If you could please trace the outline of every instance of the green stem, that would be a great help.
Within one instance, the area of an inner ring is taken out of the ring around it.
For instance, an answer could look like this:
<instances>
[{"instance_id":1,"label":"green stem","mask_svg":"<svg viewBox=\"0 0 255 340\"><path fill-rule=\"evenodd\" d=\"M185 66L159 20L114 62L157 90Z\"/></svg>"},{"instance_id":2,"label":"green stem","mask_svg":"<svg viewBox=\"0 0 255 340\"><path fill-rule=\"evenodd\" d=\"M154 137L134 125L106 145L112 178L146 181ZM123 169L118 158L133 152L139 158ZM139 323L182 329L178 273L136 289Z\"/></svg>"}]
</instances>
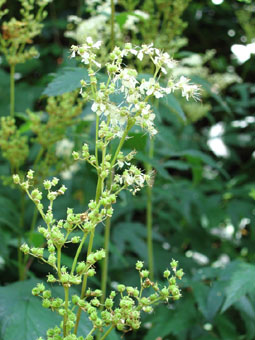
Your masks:
<instances>
[{"instance_id":1,"label":"green stem","mask_svg":"<svg viewBox=\"0 0 255 340\"><path fill-rule=\"evenodd\" d=\"M98 203L101 193L101 189L103 184L100 175L98 174L97 190L96 195L96 202ZM94 237L95 230L94 227L92 231L91 231L88 248L87 253L87 257L88 257L92 250ZM87 284L87 275L84 275L82 285L80 298L83 299L85 295ZM77 334L78 328L80 320L81 314L81 309L79 306L77 313L76 322L74 332L74 334L78 335Z\"/></svg>"},{"instance_id":2,"label":"green stem","mask_svg":"<svg viewBox=\"0 0 255 340\"><path fill-rule=\"evenodd\" d=\"M97 167L98 165L98 148L97 143L98 139L99 125L99 117L100 116L96 115L96 129L95 144L95 150L96 162Z\"/></svg>"},{"instance_id":3,"label":"green stem","mask_svg":"<svg viewBox=\"0 0 255 340\"><path fill-rule=\"evenodd\" d=\"M12 64L10 66L10 116L13 117L14 117L15 109L15 76L14 78L15 72L15 66L16 65Z\"/></svg>"},{"instance_id":4,"label":"green stem","mask_svg":"<svg viewBox=\"0 0 255 340\"><path fill-rule=\"evenodd\" d=\"M129 131L132 127L134 125L128 125L125 130L123 134L119 144L116 150L113 158L111 162L111 169L112 169L114 165L120 151L124 143Z\"/></svg>"},{"instance_id":5,"label":"green stem","mask_svg":"<svg viewBox=\"0 0 255 340\"><path fill-rule=\"evenodd\" d=\"M64 286L65 296L65 313L63 323L63 330L64 336L67 336L69 332L66 329L66 324L68 320L68 311L69 289L68 287Z\"/></svg>"},{"instance_id":6,"label":"green stem","mask_svg":"<svg viewBox=\"0 0 255 340\"><path fill-rule=\"evenodd\" d=\"M24 191L22 191L21 200L20 222L20 233L18 239L18 266L19 276L19 280L24 280L26 275L25 270L24 260L22 252L20 250L22 236L24 233L24 223L25 205L25 195Z\"/></svg>"},{"instance_id":7,"label":"green stem","mask_svg":"<svg viewBox=\"0 0 255 340\"><path fill-rule=\"evenodd\" d=\"M38 153L34 162L33 167L35 167L41 158L44 152L44 148L42 146L40 150Z\"/></svg>"},{"instance_id":8,"label":"green stem","mask_svg":"<svg viewBox=\"0 0 255 340\"><path fill-rule=\"evenodd\" d=\"M57 250L57 267L59 279L61 278L61 247L58 247Z\"/></svg>"},{"instance_id":9,"label":"green stem","mask_svg":"<svg viewBox=\"0 0 255 340\"><path fill-rule=\"evenodd\" d=\"M34 232L36 223L38 216L39 211L38 210L36 207L34 210L31 226L30 231L30 243L31 241L32 233Z\"/></svg>"},{"instance_id":10,"label":"green stem","mask_svg":"<svg viewBox=\"0 0 255 340\"><path fill-rule=\"evenodd\" d=\"M76 252L76 253L73 263L71 271L71 275L73 275L77 262L79 256L82 249L82 247L87 237L87 234L84 233L83 237L79 246Z\"/></svg>"},{"instance_id":11,"label":"green stem","mask_svg":"<svg viewBox=\"0 0 255 340\"><path fill-rule=\"evenodd\" d=\"M153 282L154 278L154 270L153 251L153 247L152 228L153 224L152 207L152 189L148 184L147 189L147 200L146 215L147 235L147 241L148 261L148 265L150 274L150 278ZM154 144L153 139L150 140L149 151L149 158L152 159L154 154ZM152 168L151 164L147 162L145 165L146 169L146 173L148 174L151 172Z\"/></svg>"},{"instance_id":12,"label":"green stem","mask_svg":"<svg viewBox=\"0 0 255 340\"><path fill-rule=\"evenodd\" d=\"M106 220L105 231L104 237L104 241L105 259L103 260L102 269L101 289L102 290L101 303L102 304L104 303L106 295L107 280L108 272L109 253L110 233L111 223L111 219L109 216Z\"/></svg>"},{"instance_id":13,"label":"green stem","mask_svg":"<svg viewBox=\"0 0 255 340\"><path fill-rule=\"evenodd\" d=\"M87 275L84 275L82 285L81 291L80 298L83 299L85 295L87 284ZM77 334L78 328L80 320L81 315L81 311L82 311L80 307L79 306L77 313L76 322L74 332L74 334L78 335ZM93 245L94 235L94 228L93 231L91 233L88 247L87 256L91 253Z\"/></svg>"},{"instance_id":14,"label":"green stem","mask_svg":"<svg viewBox=\"0 0 255 340\"><path fill-rule=\"evenodd\" d=\"M115 32L114 28L115 16L115 7L114 0L111 0L111 48L113 51L115 44Z\"/></svg>"},{"instance_id":15,"label":"green stem","mask_svg":"<svg viewBox=\"0 0 255 340\"><path fill-rule=\"evenodd\" d=\"M114 326L111 326L107 331L99 340L104 340L110 333L114 328Z\"/></svg>"}]
</instances>

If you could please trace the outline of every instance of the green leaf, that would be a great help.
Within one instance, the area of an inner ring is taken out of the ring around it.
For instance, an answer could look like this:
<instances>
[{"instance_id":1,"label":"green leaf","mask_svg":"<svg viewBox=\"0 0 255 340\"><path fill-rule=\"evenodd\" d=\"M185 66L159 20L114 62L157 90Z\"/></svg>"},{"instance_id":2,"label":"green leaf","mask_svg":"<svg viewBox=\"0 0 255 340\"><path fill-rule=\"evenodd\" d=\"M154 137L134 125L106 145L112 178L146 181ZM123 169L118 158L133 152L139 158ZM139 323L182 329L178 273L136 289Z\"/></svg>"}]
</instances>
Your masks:
<instances>
[{"instance_id":1,"label":"green leaf","mask_svg":"<svg viewBox=\"0 0 255 340\"><path fill-rule=\"evenodd\" d=\"M136 159L137 159L144 162L144 163L148 163L152 165L152 166L164 179L168 180L172 180L172 177L169 175L168 171L164 168L164 164L161 165L159 160L154 159L150 158L141 152L140 152L136 154Z\"/></svg>"},{"instance_id":2,"label":"green leaf","mask_svg":"<svg viewBox=\"0 0 255 340\"><path fill-rule=\"evenodd\" d=\"M235 308L240 312L241 317L243 320L245 324L246 328L246 334L247 340L251 340L254 339L255 335L255 308L254 306L249 299L245 296L244 295L241 299L234 304Z\"/></svg>"},{"instance_id":3,"label":"green leaf","mask_svg":"<svg viewBox=\"0 0 255 340\"><path fill-rule=\"evenodd\" d=\"M80 81L83 79L87 82L89 81L88 71L84 68L72 67L66 67L62 69L60 73L56 75L54 79L50 82L42 94L44 95L51 96L55 96L63 94L69 92L71 92L81 87Z\"/></svg>"},{"instance_id":4,"label":"green leaf","mask_svg":"<svg viewBox=\"0 0 255 340\"><path fill-rule=\"evenodd\" d=\"M182 161L176 160L170 160L165 162L163 163L165 164L163 164L165 168L171 168L179 170L188 170L190 168L189 164L186 163Z\"/></svg>"},{"instance_id":5,"label":"green leaf","mask_svg":"<svg viewBox=\"0 0 255 340\"><path fill-rule=\"evenodd\" d=\"M215 319L215 321L216 327L220 335L222 340L229 340L238 339L237 330L236 332L235 324L228 319L225 315L218 315Z\"/></svg>"},{"instance_id":6,"label":"green leaf","mask_svg":"<svg viewBox=\"0 0 255 340\"><path fill-rule=\"evenodd\" d=\"M34 279L28 281L18 282L5 287L0 287L0 340L15 340L19 339L26 340L30 340L35 339L40 336L45 336L46 332L48 329L61 323L61 317L54 312L41 306L41 299L32 295L31 291L39 281ZM82 315L78 334L87 335L91 328L91 324L84 312ZM58 287L56 288L51 288L53 295L63 297L62 287ZM78 293L72 289L71 293Z\"/></svg>"},{"instance_id":7,"label":"green leaf","mask_svg":"<svg viewBox=\"0 0 255 340\"><path fill-rule=\"evenodd\" d=\"M162 103L169 108L170 112L174 113L183 123L187 123L187 119L183 110L181 106L178 101L173 94L168 94L165 98L161 100Z\"/></svg>"},{"instance_id":8,"label":"green leaf","mask_svg":"<svg viewBox=\"0 0 255 340\"><path fill-rule=\"evenodd\" d=\"M60 317L48 310L44 309L41 305L40 299L32 296L31 291L38 281L32 280L30 281L18 282L5 287L0 287L0 314L1 340L15 340L19 339L26 340L36 339L37 337L45 335L47 329L54 326L60 321Z\"/></svg>"},{"instance_id":9,"label":"green leaf","mask_svg":"<svg viewBox=\"0 0 255 340\"><path fill-rule=\"evenodd\" d=\"M199 84L212 96L215 100L227 113L231 113L231 110L227 103L227 102L224 101L221 96L212 90L212 88L211 84L207 81L203 79L198 76L192 76L191 79L194 83Z\"/></svg>"},{"instance_id":10,"label":"green leaf","mask_svg":"<svg viewBox=\"0 0 255 340\"><path fill-rule=\"evenodd\" d=\"M194 320L196 316L197 312L194 307L193 301L188 297L186 300L179 304L177 310L167 310L164 305L160 310L158 308L157 312L152 321L152 327L144 338L144 340L154 340L158 338L163 338L168 335L172 334L174 335L187 334L188 329L194 324Z\"/></svg>"},{"instance_id":11,"label":"green leaf","mask_svg":"<svg viewBox=\"0 0 255 340\"><path fill-rule=\"evenodd\" d=\"M19 224L20 226L19 215L17 209L15 205L12 201L7 198L3 197L0 197L0 226L7 226L12 230L18 233L19 231Z\"/></svg>"},{"instance_id":12,"label":"green leaf","mask_svg":"<svg viewBox=\"0 0 255 340\"><path fill-rule=\"evenodd\" d=\"M225 311L242 297L250 292L254 289L255 275L255 266L250 264L244 263L240 263L237 267L237 268L233 274L229 279L229 284L226 288L226 299L222 307L221 312Z\"/></svg>"}]
</instances>

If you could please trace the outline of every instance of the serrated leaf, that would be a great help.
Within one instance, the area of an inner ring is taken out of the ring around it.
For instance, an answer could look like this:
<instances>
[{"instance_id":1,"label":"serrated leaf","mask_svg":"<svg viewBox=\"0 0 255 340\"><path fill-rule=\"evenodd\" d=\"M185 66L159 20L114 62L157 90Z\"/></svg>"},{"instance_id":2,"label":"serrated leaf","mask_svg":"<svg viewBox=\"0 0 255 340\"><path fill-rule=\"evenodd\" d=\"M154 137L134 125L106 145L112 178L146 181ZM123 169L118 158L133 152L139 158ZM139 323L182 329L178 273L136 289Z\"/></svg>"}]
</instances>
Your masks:
<instances>
[{"instance_id":1,"label":"serrated leaf","mask_svg":"<svg viewBox=\"0 0 255 340\"><path fill-rule=\"evenodd\" d=\"M42 94L45 95L50 96L54 96L61 95L65 93L71 92L81 87L80 81L83 79L87 82L89 81L89 77L88 74L87 69L83 68L73 67L67 67L62 69L60 73L56 75L54 79L50 82Z\"/></svg>"},{"instance_id":2,"label":"serrated leaf","mask_svg":"<svg viewBox=\"0 0 255 340\"><path fill-rule=\"evenodd\" d=\"M0 336L1 340L15 340L19 339L26 340L35 340L37 337L45 335L48 329L60 324L62 318L54 312L41 306L41 299L32 295L31 290L40 281L34 279L32 280L17 282L5 287L0 287ZM83 312L78 333L84 335L88 334L92 327L89 320ZM53 295L63 297L62 287L57 287L55 288L51 288Z\"/></svg>"},{"instance_id":3,"label":"serrated leaf","mask_svg":"<svg viewBox=\"0 0 255 340\"><path fill-rule=\"evenodd\" d=\"M187 333L189 328L193 325L195 317L197 313L194 307L193 301L189 297L186 300L179 304L177 309L173 310L167 310L164 305L161 310L161 314L157 309L156 317L153 318L152 323L152 327L144 338L144 340L154 340L158 338L163 338L168 335L180 335L180 333L185 334Z\"/></svg>"},{"instance_id":4,"label":"serrated leaf","mask_svg":"<svg viewBox=\"0 0 255 340\"><path fill-rule=\"evenodd\" d=\"M241 263L233 274L229 279L229 284L226 288L226 299L221 310L221 313L225 311L242 297L247 294L254 289L255 275L255 266L250 264L245 263Z\"/></svg>"},{"instance_id":5,"label":"serrated leaf","mask_svg":"<svg viewBox=\"0 0 255 340\"><path fill-rule=\"evenodd\" d=\"M55 326L56 323L59 323L60 319L49 310L42 308L40 299L32 296L31 291L36 284L35 279L30 281L18 282L5 287L0 287L0 313L1 339L4 340L18 340L16 339L29 340L36 339L37 337L45 335L48 328Z\"/></svg>"}]
</instances>

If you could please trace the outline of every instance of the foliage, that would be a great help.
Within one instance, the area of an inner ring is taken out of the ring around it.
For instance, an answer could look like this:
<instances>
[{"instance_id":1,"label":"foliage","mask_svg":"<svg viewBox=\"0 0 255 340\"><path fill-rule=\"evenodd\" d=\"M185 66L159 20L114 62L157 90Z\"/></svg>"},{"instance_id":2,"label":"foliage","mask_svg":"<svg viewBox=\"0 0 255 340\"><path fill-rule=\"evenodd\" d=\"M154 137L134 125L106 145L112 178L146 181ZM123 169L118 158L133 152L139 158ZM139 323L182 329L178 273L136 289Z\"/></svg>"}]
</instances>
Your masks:
<instances>
[{"instance_id":1,"label":"foliage","mask_svg":"<svg viewBox=\"0 0 255 340\"><path fill-rule=\"evenodd\" d=\"M129 130L129 138L122 147L122 153L119 162L134 149L138 152L132 162L144 175L153 170L153 188L147 187L133 196L123 189L115 204L111 224L99 224L93 240L94 249L105 248L105 229L109 229L108 268L106 296L116 291L115 304L117 309L122 295L117 288L121 282L129 295L131 287L139 287L140 278L135 268L138 257L149 267L148 248L148 207L152 206L151 215L154 276L161 290L166 283L161 275L169 265L169 259L176 258L186 274L179 285L183 295L180 300L155 307L155 312L143 314L141 327L133 333L124 333L124 339L207 339L254 339L255 299L253 288L254 276L254 153L254 53L249 51L250 58L242 64L231 54L231 46L235 44L247 49L252 47L254 33L254 7L250 1L223 1L219 6L210 1L155 1L151 7L151 1L119 1L114 5L115 17L112 24L112 2L63 1L49 3L47 7L48 15L44 14L35 22L41 1L1 2L1 42L0 111L1 119L0 142L1 151L0 162L1 179L0 192L0 235L2 240L0 251L1 288L0 293L0 338L11 340L17 338L31 339L41 336L61 322L61 316L41 307L40 298L31 295L31 289L40 281L52 292L51 305L57 297L65 299L62 288L44 281L52 267L44 265L27 254L21 254L18 250L21 244L27 243L30 250L45 247L44 255L47 262L49 254L44 236L38 232L37 226L43 227L44 221L24 192L13 185L11 174L18 173L22 184L29 169L35 169L33 184L44 196L41 201L47 212L48 206L43 182L46 177L58 176L69 189L54 202L54 219L66 220L66 207L74 207L74 218L86 211L86 207L95 197L97 179L96 168L81 161L73 161L72 150L81 150L85 140L89 147L90 156L95 154L95 142L96 120L91 103L86 96L89 86L82 86L83 97L78 93L81 79L90 84L89 73L79 60L70 59L70 37L82 44L90 36L103 41L96 61L104 65L114 43L122 48L130 42L135 46L153 42L155 48L162 48L178 59L178 64L165 75L161 72L158 82L160 87L166 87L170 75L177 81L183 75L202 87L201 102L186 101L181 92L165 94L164 98L150 98L149 103L155 115L155 126L159 133L152 140L137 126ZM151 58L140 60L130 54L124 57L124 63L139 70L138 80L147 82L152 76ZM67 273L71 272L77 244L69 243L62 248L61 265ZM100 278L105 271L103 259L94 266L98 274L90 278L88 283L91 293L98 292L102 285ZM93 326L83 312L79 336L87 335ZM110 99L117 107L126 104L121 93L110 94ZM107 82L107 68L95 72L98 84ZM29 24L19 9L31 3ZM89 240L85 240L79 260L85 263ZM19 58L23 54L24 63L15 65L15 69L11 70L10 60ZM108 338L115 340L120 339L118 332L112 331ZM69 296L81 294L71 286ZM83 237L82 230L77 230L72 237ZM30 51L40 54L40 58L30 58ZM117 144L113 141L110 153L117 149ZM9 47L7 56L3 50L7 42ZM87 302L96 298L89 296ZM13 43L21 41L26 45ZM14 282L26 278L30 280Z\"/></svg>"}]
</instances>

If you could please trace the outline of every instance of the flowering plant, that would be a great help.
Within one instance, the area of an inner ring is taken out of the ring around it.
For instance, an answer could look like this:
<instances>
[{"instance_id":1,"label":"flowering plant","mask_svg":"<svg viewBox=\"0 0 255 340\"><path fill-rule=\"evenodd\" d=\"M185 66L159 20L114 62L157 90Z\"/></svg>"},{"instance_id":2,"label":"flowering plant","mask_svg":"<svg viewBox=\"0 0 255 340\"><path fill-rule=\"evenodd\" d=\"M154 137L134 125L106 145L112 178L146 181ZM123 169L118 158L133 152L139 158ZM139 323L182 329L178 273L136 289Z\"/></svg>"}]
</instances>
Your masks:
<instances>
[{"instance_id":1,"label":"flowering plant","mask_svg":"<svg viewBox=\"0 0 255 340\"><path fill-rule=\"evenodd\" d=\"M19 184L36 206L45 224L37 229L46 239L48 255L43 247L31 248L25 243L20 249L26 254L30 254L50 266L52 270L47 277L48 283L59 283L64 287L65 299L52 297L51 290L47 290L41 282L33 290L33 294L41 297L43 307L50 308L64 318L60 325L47 331L47 340L92 340L95 333L102 340L115 328L124 332L139 329L141 312L153 312L153 306L161 301L166 302L170 299L177 300L182 296L177 281L183 277L183 269L177 269L178 263L174 260L170 263L171 271L166 268L164 275L166 282L163 287L149 279L149 271L143 269L143 263L139 260L136 265L140 278L140 288L118 285L117 290L120 294L119 304L115 299L117 293L113 290L107 298L106 290L93 290L88 287L88 278L96 275L96 263L103 259L108 260L108 251L103 249L93 251L93 244L96 227L112 217L116 200L121 191L128 190L134 194L143 187L152 183L152 173L146 173L131 163L135 155L135 150L125 155L121 150L132 128L136 125L152 136L157 133L154 123L155 115L149 102L150 98L160 98L179 89L186 99L198 97L199 88L183 77L176 80L170 76L165 87L160 81L161 72L167 74L176 64L169 56L151 45L133 46L128 42L122 50L116 46L109 56L109 60L104 66L108 76L106 82L98 82L98 71L102 66L97 60L96 53L100 46L100 42L95 43L89 37L83 46L71 46L72 57L78 56L88 68L89 82L81 81L81 96L91 102L91 109L96 115L95 152L91 153L88 145L84 143L81 152L73 151L74 159L88 162L97 172L97 186L94 200L90 201L87 210L75 214L72 208L68 208L65 220L55 220L53 206L56 198L64 194L67 188L62 186L56 190L59 179L45 180L43 184L49 203L46 208L43 198L44 194L39 189L34 187L34 173L31 169L23 180L18 174L13 176L15 184ZM139 81L136 69L123 66L126 56L136 57L141 60L145 57L149 57L155 68L154 76L148 80L143 79ZM76 244L77 248L70 270L62 264L62 250L69 244ZM82 310L87 314L91 322L91 331L86 335L77 333ZM80 296L70 294L71 285L81 285ZM81 257L85 241L89 236L89 242L86 256L82 261ZM143 290L151 287L152 293L144 297ZM114 94L119 94L121 102L114 101Z\"/></svg>"}]
</instances>

